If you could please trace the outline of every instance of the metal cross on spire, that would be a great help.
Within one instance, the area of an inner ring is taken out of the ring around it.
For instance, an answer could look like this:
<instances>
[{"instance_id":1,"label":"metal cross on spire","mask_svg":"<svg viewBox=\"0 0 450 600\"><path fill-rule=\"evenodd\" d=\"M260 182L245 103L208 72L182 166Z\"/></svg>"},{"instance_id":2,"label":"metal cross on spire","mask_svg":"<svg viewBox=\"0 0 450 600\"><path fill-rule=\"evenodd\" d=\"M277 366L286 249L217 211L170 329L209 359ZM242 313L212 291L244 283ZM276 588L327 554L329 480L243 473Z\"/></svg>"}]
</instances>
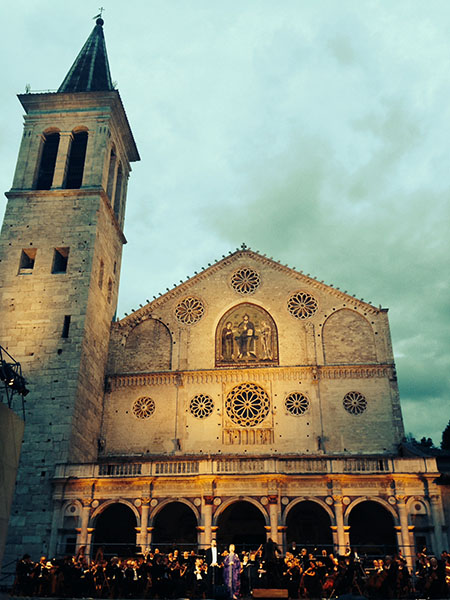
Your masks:
<instances>
[{"instance_id":1,"label":"metal cross on spire","mask_svg":"<svg viewBox=\"0 0 450 600\"><path fill-rule=\"evenodd\" d=\"M105 9L103 8L105 7L99 7L99 9L97 9L101 12L99 14L93 17L93 19L102 18L102 14Z\"/></svg>"}]
</instances>

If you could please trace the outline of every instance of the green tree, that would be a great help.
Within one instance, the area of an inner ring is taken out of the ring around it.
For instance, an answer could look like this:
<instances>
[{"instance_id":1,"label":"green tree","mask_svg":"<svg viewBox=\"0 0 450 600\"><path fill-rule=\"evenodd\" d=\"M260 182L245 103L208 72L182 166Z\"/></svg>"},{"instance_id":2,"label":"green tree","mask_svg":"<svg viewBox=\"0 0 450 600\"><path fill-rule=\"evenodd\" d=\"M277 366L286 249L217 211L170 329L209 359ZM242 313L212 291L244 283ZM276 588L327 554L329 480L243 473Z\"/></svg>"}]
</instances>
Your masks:
<instances>
[{"instance_id":1,"label":"green tree","mask_svg":"<svg viewBox=\"0 0 450 600\"><path fill-rule=\"evenodd\" d=\"M444 430L442 435L441 448L443 450L450 451L450 420L449 422Z\"/></svg>"}]
</instances>

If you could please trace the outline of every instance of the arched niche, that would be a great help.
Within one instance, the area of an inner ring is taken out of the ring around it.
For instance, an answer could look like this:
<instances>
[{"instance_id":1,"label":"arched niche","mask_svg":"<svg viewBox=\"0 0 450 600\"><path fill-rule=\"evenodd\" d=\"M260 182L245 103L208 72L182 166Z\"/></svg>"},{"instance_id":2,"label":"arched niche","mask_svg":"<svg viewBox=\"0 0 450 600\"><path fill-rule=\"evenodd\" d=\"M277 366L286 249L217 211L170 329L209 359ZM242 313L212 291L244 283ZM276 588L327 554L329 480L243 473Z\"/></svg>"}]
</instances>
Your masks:
<instances>
[{"instance_id":1,"label":"arched niche","mask_svg":"<svg viewBox=\"0 0 450 600\"><path fill-rule=\"evenodd\" d=\"M178 501L169 501L159 508L152 518L153 531L152 536L152 545L163 551L167 551L174 546L183 547L187 549L192 549L197 543L197 529L199 522L197 516L192 508L186 502Z\"/></svg>"},{"instance_id":2,"label":"arched niche","mask_svg":"<svg viewBox=\"0 0 450 600\"><path fill-rule=\"evenodd\" d=\"M137 373L142 372L165 371L170 370L171 366L172 340L169 330L161 321L154 319L148 319L135 326L128 336L125 346L122 351L120 361L117 365L117 372Z\"/></svg>"},{"instance_id":3,"label":"arched niche","mask_svg":"<svg viewBox=\"0 0 450 600\"><path fill-rule=\"evenodd\" d=\"M242 303L227 311L221 318L216 329L215 343L216 351L216 366L226 366L246 364L256 365L278 364L278 334L275 322L269 313L261 307L251 303Z\"/></svg>"},{"instance_id":4,"label":"arched niche","mask_svg":"<svg viewBox=\"0 0 450 600\"><path fill-rule=\"evenodd\" d=\"M237 499L231 501L225 505L215 517L215 522L217 526L216 538L220 547L227 546L232 543L235 544L238 550L247 549L255 549L266 541L266 534L267 516L263 514L260 506L255 502L248 499Z\"/></svg>"},{"instance_id":5,"label":"arched niche","mask_svg":"<svg viewBox=\"0 0 450 600\"><path fill-rule=\"evenodd\" d=\"M380 502L372 499L362 501L352 504L347 515L350 528L350 546L362 555L366 554L377 555L395 554L398 550L397 539L395 528L395 519L391 507Z\"/></svg>"},{"instance_id":6,"label":"arched niche","mask_svg":"<svg viewBox=\"0 0 450 600\"><path fill-rule=\"evenodd\" d=\"M295 503L290 508L286 515L286 537L288 545L295 541L298 546L306 547L310 549L327 549L329 550L333 548L333 539L331 527L332 524L331 511L315 501L306 499Z\"/></svg>"},{"instance_id":7,"label":"arched niche","mask_svg":"<svg viewBox=\"0 0 450 600\"><path fill-rule=\"evenodd\" d=\"M43 133L42 137L35 183L34 188L38 190L49 190L52 186L60 140L60 135L59 130L52 128Z\"/></svg>"},{"instance_id":8,"label":"arched niche","mask_svg":"<svg viewBox=\"0 0 450 600\"><path fill-rule=\"evenodd\" d=\"M355 312L348 309L342 309L330 315L323 326L322 337L323 348L325 364L361 364L374 363L377 361L374 335L370 324L364 317Z\"/></svg>"},{"instance_id":9,"label":"arched niche","mask_svg":"<svg viewBox=\"0 0 450 600\"><path fill-rule=\"evenodd\" d=\"M136 533L137 521L136 516L130 506L122 502L115 502L104 506L95 519L95 528L93 536L93 555L94 557L101 547L104 557L110 557L114 555L121 557L133 556L137 552L136 539Z\"/></svg>"},{"instance_id":10,"label":"arched niche","mask_svg":"<svg viewBox=\"0 0 450 600\"><path fill-rule=\"evenodd\" d=\"M86 127L77 127L72 132L72 138L67 158L65 183L64 186L67 189L78 189L82 187L88 138L88 132Z\"/></svg>"}]
</instances>

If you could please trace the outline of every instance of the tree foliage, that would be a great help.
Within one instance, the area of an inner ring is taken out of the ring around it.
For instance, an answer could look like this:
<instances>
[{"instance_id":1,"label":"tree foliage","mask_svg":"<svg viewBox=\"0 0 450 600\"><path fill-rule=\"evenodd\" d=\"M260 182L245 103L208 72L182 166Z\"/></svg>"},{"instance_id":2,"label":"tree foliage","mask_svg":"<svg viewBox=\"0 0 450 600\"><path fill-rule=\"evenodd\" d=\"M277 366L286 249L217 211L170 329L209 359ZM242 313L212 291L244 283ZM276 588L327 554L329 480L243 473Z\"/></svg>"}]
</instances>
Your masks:
<instances>
[{"instance_id":1,"label":"tree foliage","mask_svg":"<svg viewBox=\"0 0 450 600\"><path fill-rule=\"evenodd\" d=\"M450 451L450 419L449 422L444 430L442 435L441 448L443 450Z\"/></svg>"}]
</instances>

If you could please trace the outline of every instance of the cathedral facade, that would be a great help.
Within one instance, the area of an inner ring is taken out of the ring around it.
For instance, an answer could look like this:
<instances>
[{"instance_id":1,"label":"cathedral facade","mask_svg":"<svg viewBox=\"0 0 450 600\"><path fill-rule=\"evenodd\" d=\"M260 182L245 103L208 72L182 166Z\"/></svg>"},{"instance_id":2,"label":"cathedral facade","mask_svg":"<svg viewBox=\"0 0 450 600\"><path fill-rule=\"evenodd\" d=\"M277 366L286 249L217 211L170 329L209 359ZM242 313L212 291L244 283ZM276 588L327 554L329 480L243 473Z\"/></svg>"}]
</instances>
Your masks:
<instances>
[{"instance_id":1,"label":"cathedral facade","mask_svg":"<svg viewBox=\"0 0 450 600\"><path fill-rule=\"evenodd\" d=\"M411 565L416 549L426 545L438 554L448 543L435 458L401 456L400 449L404 434L387 310L362 301L243 246L121 320L114 321L120 270L127 183L132 164L139 156L120 96L111 84L101 18L57 92L19 95L26 116L23 136L0 242L1 323L0 343L21 363L30 388L25 433L5 561L24 553L62 555L85 546L91 554L100 545L114 553L142 551L156 545L206 546L214 535L221 542L256 546L270 537L285 547L290 543L327 547L343 554L350 545L371 553L401 550Z\"/></svg>"}]
</instances>

